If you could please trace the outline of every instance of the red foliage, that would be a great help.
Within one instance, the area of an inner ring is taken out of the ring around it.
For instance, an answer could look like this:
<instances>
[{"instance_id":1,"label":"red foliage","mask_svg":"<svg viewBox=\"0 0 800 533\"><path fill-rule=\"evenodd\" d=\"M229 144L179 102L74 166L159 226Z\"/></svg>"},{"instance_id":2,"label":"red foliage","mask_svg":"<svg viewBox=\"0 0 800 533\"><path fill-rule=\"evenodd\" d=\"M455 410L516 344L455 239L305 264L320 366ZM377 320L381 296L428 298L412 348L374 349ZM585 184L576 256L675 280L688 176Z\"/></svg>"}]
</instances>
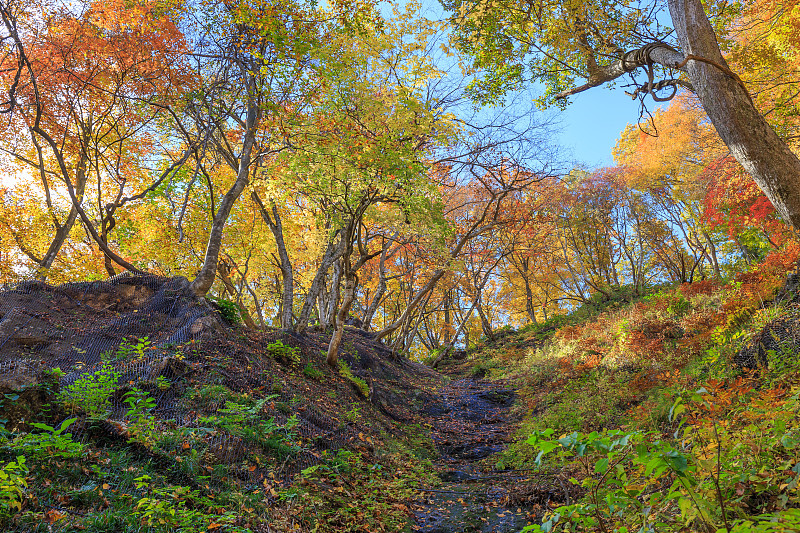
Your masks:
<instances>
[{"instance_id":1,"label":"red foliage","mask_svg":"<svg viewBox=\"0 0 800 533\"><path fill-rule=\"evenodd\" d=\"M681 293L687 298L690 298L699 294L709 295L719 289L720 283L714 280L703 280L697 282L681 284L680 289Z\"/></svg>"},{"instance_id":2,"label":"red foliage","mask_svg":"<svg viewBox=\"0 0 800 533\"><path fill-rule=\"evenodd\" d=\"M778 235L786 232L787 227L778 217L774 207L750 176L742 169L731 155L710 164L704 171L703 175L709 183L705 198L704 219L713 227L722 226L726 228L730 237L735 238L744 228L753 227L763 230L767 235Z\"/></svg>"},{"instance_id":3,"label":"red foliage","mask_svg":"<svg viewBox=\"0 0 800 533\"><path fill-rule=\"evenodd\" d=\"M800 242L793 240L785 245L781 250L771 252L762 263L765 269L780 275L784 275L788 272L795 269L798 265L798 261L800 258Z\"/></svg>"}]
</instances>

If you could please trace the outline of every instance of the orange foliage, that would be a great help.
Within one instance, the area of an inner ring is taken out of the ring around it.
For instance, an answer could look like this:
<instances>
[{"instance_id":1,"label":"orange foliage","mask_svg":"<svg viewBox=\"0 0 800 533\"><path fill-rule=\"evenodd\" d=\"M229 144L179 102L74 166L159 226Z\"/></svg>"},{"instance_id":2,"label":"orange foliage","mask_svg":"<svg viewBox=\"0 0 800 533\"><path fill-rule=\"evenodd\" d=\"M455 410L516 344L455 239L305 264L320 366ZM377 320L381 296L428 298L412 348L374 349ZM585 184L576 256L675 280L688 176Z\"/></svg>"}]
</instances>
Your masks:
<instances>
[{"instance_id":1,"label":"orange foliage","mask_svg":"<svg viewBox=\"0 0 800 533\"><path fill-rule=\"evenodd\" d=\"M691 283L685 283L681 284L680 289L681 292L687 299L700 294L709 295L720 288L720 283L714 280L709 279Z\"/></svg>"}]
</instances>

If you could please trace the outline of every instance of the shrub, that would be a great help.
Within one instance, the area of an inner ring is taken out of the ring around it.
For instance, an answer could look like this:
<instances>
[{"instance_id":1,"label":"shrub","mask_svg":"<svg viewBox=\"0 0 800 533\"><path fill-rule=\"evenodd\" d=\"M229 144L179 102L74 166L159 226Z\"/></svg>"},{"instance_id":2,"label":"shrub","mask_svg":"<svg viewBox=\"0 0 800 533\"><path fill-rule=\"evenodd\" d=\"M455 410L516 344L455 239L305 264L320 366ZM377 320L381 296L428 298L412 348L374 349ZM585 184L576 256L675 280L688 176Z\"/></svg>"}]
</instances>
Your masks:
<instances>
[{"instance_id":1,"label":"shrub","mask_svg":"<svg viewBox=\"0 0 800 533\"><path fill-rule=\"evenodd\" d=\"M121 374L112 367L108 362L104 362L98 370L92 374L85 374L61 391L57 398L66 406L73 410L81 410L91 417L95 417L103 415L107 412L110 406L110 400Z\"/></svg>"},{"instance_id":2,"label":"shrub","mask_svg":"<svg viewBox=\"0 0 800 533\"><path fill-rule=\"evenodd\" d=\"M279 340L276 341L267 345L267 353L276 360L286 365L292 366L300 363L301 359L299 347L292 347L285 344Z\"/></svg>"},{"instance_id":3,"label":"shrub","mask_svg":"<svg viewBox=\"0 0 800 533\"><path fill-rule=\"evenodd\" d=\"M78 418L71 418L63 422L58 429L42 423L31 423L32 428L39 429L40 433L29 433L21 435L14 439L11 444L13 448L35 458L42 459L53 458L72 459L80 457L84 450L84 444L73 441L71 433L65 433L66 429L75 422Z\"/></svg>"},{"instance_id":4,"label":"shrub","mask_svg":"<svg viewBox=\"0 0 800 533\"><path fill-rule=\"evenodd\" d=\"M141 476L137 481L137 488L148 488L148 496L138 500L132 513L145 525L156 530L171 531L199 532L207 529L209 520L206 514L195 508L200 497L199 493L183 486L171 486L162 488L148 487L149 481L149 476Z\"/></svg>"},{"instance_id":5,"label":"shrub","mask_svg":"<svg viewBox=\"0 0 800 533\"><path fill-rule=\"evenodd\" d=\"M241 310L239 305L235 302L226 299L209 296L206 296L207 299L214 303L223 319L232 324L237 325L241 323Z\"/></svg>"},{"instance_id":6,"label":"shrub","mask_svg":"<svg viewBox=\"0 0 800 533\"><path fill-rule=\"evenodd\" d=\"M156 442L157 430L155 423L155 417L150 413L156 406L156 401L146 392L136 388L126 393L123 399L129 406L125 416L131 421L129 431L131 435L130 442L139 442L147 446L151 446Z\"/></svg>"},{"instance_id":7,"label":"shrub","mask_svg":"<svg viewBox=\"0 0 800 533\"><path fill-rule=\"evenodd\" d=\"M26 476L28 472L24 456L18 456L16 462L10 462L0 467L0 517L7 517L21 510L27 484Z\"/></svg>"},{"instance_id":8,"label":"shrub","mask_svg":"<svg viewBox=\"0 0 800 533\"><path fill-rule=\"evenodd\" d=\"M138 339L134 342L124 341L120 344L115 353L115 358L120 359L143 359L145 351L152 347L148 336L142 338Z\"/></svg>"}]
</instances>

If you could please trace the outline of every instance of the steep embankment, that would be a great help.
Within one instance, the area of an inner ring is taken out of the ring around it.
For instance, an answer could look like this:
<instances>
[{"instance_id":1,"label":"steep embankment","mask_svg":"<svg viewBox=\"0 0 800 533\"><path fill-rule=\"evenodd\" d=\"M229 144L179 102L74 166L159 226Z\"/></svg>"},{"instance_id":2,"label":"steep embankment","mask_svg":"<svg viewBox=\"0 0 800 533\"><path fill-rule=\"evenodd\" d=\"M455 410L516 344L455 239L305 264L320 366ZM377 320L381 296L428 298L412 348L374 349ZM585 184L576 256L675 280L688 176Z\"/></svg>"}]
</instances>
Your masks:
<instances>
[{"instance_id":1,"label":"steep embankment","mask_svg":"<svg viewBox=\"0 0 800 533\"><path fill-rule=\"evenodd\" d=\"M800 306L794 288L775 295L774 278L748 275L729 285L706 283L664 289L633 302L606 302L605 307L514 333L505 332L464 360L446 362L447 377L417 364L396 360L367 334L349 328L343 341L342 366L333 370L323 362L329 335L319 331L300 337L281 331L249 331L230 323L230 307L214 308L190 295L185 280L135 277L55 287L35 283L0 292L0 395L4 430L0 434L0 528L4 531L318 531L512 532L543 519L555 530L577 521L585 529L630 531L651 523L657 531L791 531L800 529L800 477L797 452L800 447Z\"/></svg>"},{"instance_id":2,"label":"steep embankment","mask_svg":"<svg viewBox=\"0 0 800 533\"><path fill-rule=\"evenodd\" d=\"M0 437L0 467L5 475L0 496L0 528L4 531L397 531L407 527L412 517L408 506L427 467L417 457L434 449L416 414L436 398L431 391L443 383L441 376L422 366L398 360L362 332L348 330L343 343L340 369L333 370L323 362L329 335L319 331L300 337L281 331L253 332L233 325L208 304L195 300L183 279L124 277L105 282L69 284L58 288L31 282L0 293L0 389L5 429Z\"/></svg>"},{"instance_id":3,"label":"steep embankment","mask_svg":"<svg viewBox=\"0 0 800 533\"><path fill-rule=\"evenodd\" d=\"M527 483L529 494L516 500L544 518L543 530L654 531L800 531L800 359L800 297L793 281L782 288L782 274L766 271L743 274L729 284L706 282L667 287L629 302L610 300L603 305L518 332L505 333L455 364L478 375L501 380L518 391L514 411L520 423L508 446L486 466L536 472Z\"/></svg>"}]
</instances>

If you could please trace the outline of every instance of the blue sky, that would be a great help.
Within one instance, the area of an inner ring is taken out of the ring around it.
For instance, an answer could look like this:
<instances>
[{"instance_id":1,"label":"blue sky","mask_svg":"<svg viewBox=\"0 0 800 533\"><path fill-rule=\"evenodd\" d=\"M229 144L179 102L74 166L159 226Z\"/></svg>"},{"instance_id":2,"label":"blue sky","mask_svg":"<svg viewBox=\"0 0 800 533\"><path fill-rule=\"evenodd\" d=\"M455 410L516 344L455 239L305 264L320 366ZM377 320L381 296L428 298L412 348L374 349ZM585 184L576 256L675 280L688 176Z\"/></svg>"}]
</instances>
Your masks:
<instances>
[{"instance_id":1,"label":"blue sky","mask_svg":"<svg viewBox=\"0 0 800 533\"><path fill-rule=\"evenodd\" d=\"M597 87L576 95L565 112L557 112L557 117L560 124L558 139L564 158L592 168L613 165L611 151L620 134L627 124L637 122L639 115L639 102L633 100L620 88ZM420 0L425 15L433 19L442 19L446 16L438 0ZM381 4L384 16L390 16L390 4ZM405 0L397 0L402 6Z\"/></svg>"},{"instance_id":2,"label":"blue sky","mask_svg":"<svg viewBox=\"0 0 800 533\"><path fill-rule=\"evenodd\" d=\"M571 151L572 158L590 167L608 166L613 164L611 152L621 132L627 124L637 122L639 115L639 102L633 100L619 88L596 87L576 96L565 112L559 114L561 125L560 144L566 151Z\"/></svg>"}]
</instances>

